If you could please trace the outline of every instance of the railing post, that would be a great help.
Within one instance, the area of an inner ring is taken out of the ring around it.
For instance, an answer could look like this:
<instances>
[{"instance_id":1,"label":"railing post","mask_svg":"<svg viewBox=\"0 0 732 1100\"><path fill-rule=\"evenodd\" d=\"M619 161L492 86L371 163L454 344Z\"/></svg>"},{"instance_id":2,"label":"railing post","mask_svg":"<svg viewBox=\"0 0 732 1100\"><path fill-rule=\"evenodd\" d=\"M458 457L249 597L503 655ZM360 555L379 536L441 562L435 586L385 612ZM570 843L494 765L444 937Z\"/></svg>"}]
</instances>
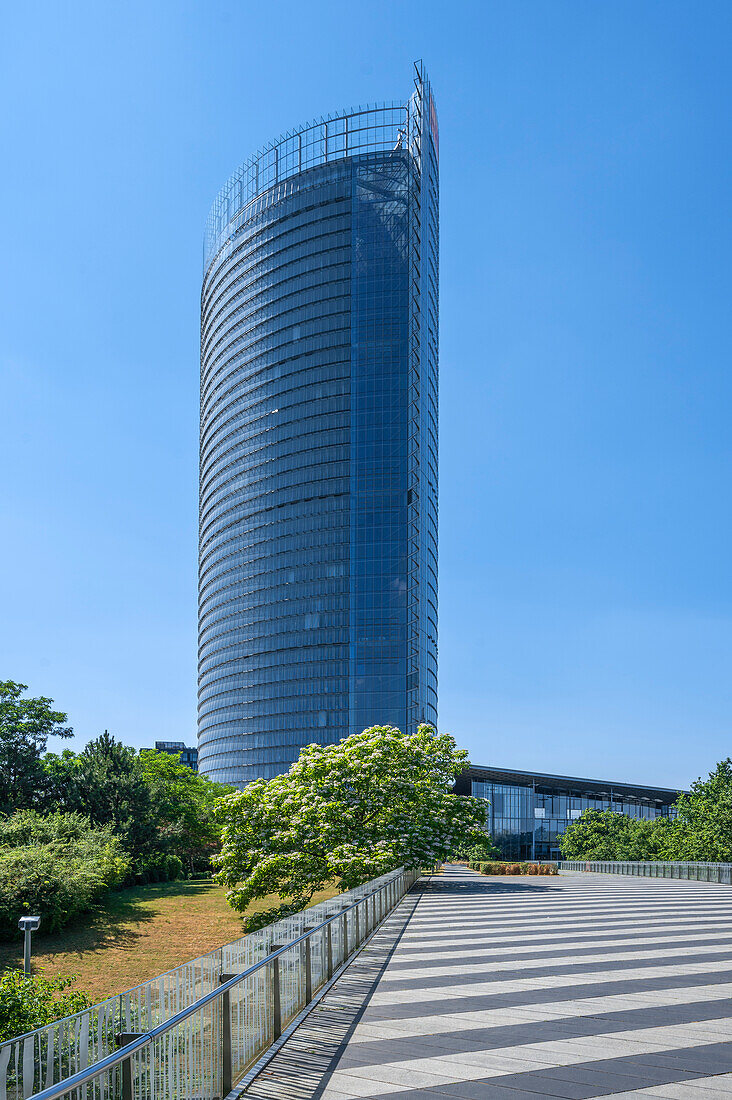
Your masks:
<instances>
[{"instance_id":1,"label":"railing post","mask_svg":"<svg viewBox=\"0 0 732 1100\"><path fill-rule=\"evenodd\" d=\"M122 1100L133 1100L132 1070L131 1057L125 1060L121 1066L121 1094Z\"/></svg>"},{"instance_id":2,"label":"railing post","mask_svg":"<svg viewBox=\"0 0 732 1100\"><path fill-rule=\"evenodd\" d=\"M309 1004L312 999L312 971L311 948L311 940L309 936L304 942L305 958L305 1005Z\"/></svg>"},{"instance_id":3,"label":"railing post","mask_svg":"<svg viewBox=\"0 0 732 1100\"><path fill-rule=\"evenodd\" d=\"M222 1090L222 1097L226 1097L233 1087L233 1067L232 1044L231 1009L230 990L225 990L222 995ZM220 973L219 983L223 984L236 975Z\"/></svg>"},{"instance_id":4,"label":"railing post","mask_svg":"<svg viewBox=\"0 0 732 1100\"><path fill-rule=\"evenodd\" d=\"M355 941L354 948L358 947L361 943L360 926L360 915L359 913L360 903L358 903L353 911L355 919Z\"/></svg>"},{"instance_id":5,"label":"railing post","mask_svg":"<svg viewBox=\"0 0 732 1100\"><path fill-rule=\"evenodd\" d=\"M333 974L333 961L332 938L332 921L326 927L326 947L327 969L327 977L329 981L332 978Z\"/></svg>"},{"instance_id":6,"label":"railing post","mask_svg":"<svg viewBox=\"0 0 732 1100\"><path fill-rule=\"evenodd\" d=\"M133 1100L132 1056L130 1056L121 1063L121 1100ZM140 1037L142 1033L138 1033L120 1032L115 1037L118 1048L122 1048L128 1045Z\"/></svg>"},{"instance_id":7,"label":"railing post","mask_svg":"<svg viewBox=\"0 0 732 1100\"><path fill-rule=\"evenodd\" d=\"M349 955L348 932L348 916L347 912L343 912L343 957L342 962L345 962Z\"/></svg>"},{"instance_id":8,"label":"railing post","mask_svg":"<svg viewBox=\"0 0 732 1100\"><path fill-rule=\"evenodd\" d=\"M273 1041L276 1041L282 1035L281 995L279 955L272 960L271 965L273 993ZM272 945L272 951L276 951L285 945L278 944Z\"/></svg>"}]
</instances>

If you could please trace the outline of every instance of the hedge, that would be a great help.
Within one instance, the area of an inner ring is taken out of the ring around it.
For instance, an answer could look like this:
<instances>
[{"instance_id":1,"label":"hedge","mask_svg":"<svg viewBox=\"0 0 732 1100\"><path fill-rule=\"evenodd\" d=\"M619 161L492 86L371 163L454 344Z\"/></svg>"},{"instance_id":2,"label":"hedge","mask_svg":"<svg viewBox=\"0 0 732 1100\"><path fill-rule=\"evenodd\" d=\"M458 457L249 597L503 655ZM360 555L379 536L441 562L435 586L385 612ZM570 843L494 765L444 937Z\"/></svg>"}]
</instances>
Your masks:
<instances>
[{"instance_id":1,"label":"hedge","mask_svg":"<svg viewBox=\"0 0 732 1100\"><path fill-rule=\"evenodd\" d=\"M472 869L486 875L558 875L558 869L556 864L541 864L526 862L515 863L503 862L471 862L467 865Z\"/></svg>"}]
</instances>

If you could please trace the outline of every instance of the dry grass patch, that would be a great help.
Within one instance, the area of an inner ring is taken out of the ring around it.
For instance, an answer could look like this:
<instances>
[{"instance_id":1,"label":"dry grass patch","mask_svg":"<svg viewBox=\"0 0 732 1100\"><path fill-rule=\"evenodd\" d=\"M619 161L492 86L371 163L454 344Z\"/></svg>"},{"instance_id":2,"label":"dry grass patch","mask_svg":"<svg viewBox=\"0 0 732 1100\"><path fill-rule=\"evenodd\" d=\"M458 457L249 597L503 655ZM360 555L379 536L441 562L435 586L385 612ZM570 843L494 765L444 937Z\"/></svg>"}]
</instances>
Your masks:
<instances>
[{"instance_id":1,"label":"dry grass patch","mask_svg":"<svg viewBox=\"0 0 732 1100\"><path fill-rule=\"evenodd\" d=\"M61 932L51 935L37 934L33 939L33 963L35 973L41 970L48 976L79 976L75 987L86 992L96 1001L123 991L195 957L206 953L242 936L242 916L231 909L226 900L225 888L209 882L182 882L136 887L109 895L104 906L81 917ZM22 967L22 944L20 940L0 944L0 968ZM246 915L279 904L275 896L250 905ZM333 896L339 891L335 888L315 894L312 905Z\"/></svg>"}]
</instances>

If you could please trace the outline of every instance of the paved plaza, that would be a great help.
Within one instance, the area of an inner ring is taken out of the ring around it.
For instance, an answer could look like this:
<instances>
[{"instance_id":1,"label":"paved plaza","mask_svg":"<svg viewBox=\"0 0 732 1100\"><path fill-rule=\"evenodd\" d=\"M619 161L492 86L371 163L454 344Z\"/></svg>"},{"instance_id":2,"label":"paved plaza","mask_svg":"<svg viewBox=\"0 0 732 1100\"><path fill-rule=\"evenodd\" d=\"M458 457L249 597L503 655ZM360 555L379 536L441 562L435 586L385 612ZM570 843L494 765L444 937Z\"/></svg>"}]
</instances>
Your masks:
<instances>
[{"instance_id":1,"label":"paved plaza","mask_svg":"<svg viewBox=\"0 0 732 1100\"><path fill-rule=\"evenodd\" d=\"M545 877L487 878L457 866L419 883L246 1091L262 1100L351 1100L370 1098L402 1100L519 1100L538 1097L649 1097L732 1100L732 888L722 885L586 874Z\"/></svg>"}]
</instances>

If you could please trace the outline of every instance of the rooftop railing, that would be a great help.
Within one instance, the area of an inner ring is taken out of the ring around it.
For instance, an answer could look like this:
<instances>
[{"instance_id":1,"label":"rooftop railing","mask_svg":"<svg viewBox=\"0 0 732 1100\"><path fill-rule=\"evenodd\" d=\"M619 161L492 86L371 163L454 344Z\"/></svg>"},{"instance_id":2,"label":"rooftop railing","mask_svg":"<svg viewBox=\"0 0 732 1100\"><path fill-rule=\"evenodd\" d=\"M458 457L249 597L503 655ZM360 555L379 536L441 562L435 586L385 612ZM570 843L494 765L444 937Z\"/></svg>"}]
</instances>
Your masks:
<instances>
[{"instance_id":1,"label":"rooftop railing","mask_svg":"<svg viewBox=\"0 0 732 1100\"><path fill-rule=\"evenodd\" d=\"M403 868L249 935L78 1014L0 1045L0 1100L52 1100L72 1093L76 1100L219 1100L224 1097L391 911L416 880L418 871Z\"/></svg>"},{"instance_id":2,"label":"rooftop railing","mask_svg":"<svg viewBox=\"0 0 732 1100\"><path fill-rule=\"evenodd\" d=\"M665 878L720 883L732 885L732 863L667 861L570 861L564 860L559 863L560 870L573 871L608 873L641 877Z\"/></svg>"}]
</instances>

